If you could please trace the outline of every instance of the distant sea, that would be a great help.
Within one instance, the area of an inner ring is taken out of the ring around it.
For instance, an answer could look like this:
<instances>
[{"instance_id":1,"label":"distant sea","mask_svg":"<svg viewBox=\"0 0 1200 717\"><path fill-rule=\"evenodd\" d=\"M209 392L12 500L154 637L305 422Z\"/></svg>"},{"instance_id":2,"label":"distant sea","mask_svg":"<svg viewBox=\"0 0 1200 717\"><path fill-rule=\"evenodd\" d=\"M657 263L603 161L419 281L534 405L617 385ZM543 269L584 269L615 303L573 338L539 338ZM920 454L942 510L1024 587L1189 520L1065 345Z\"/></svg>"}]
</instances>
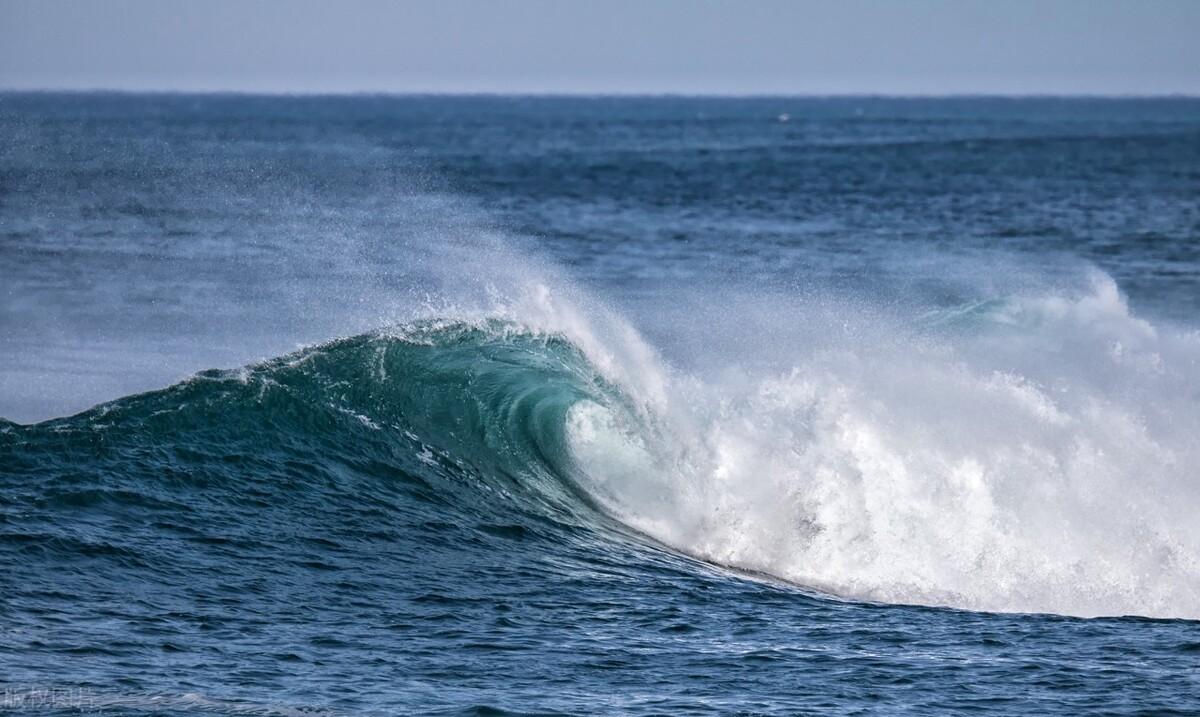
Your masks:
<instances>
[{"instance_id":1,"label":"distant sea","mask_svg":"<svg viewBox=\"0 0 1200 717\"><path fill-rule=\"evenodd\" d=\"M44 715L721 715L1195 715L1200 705L1200 99L370 96L325 97L0 93L0 643L0 712Z\"/></svg>"}]
</instances>

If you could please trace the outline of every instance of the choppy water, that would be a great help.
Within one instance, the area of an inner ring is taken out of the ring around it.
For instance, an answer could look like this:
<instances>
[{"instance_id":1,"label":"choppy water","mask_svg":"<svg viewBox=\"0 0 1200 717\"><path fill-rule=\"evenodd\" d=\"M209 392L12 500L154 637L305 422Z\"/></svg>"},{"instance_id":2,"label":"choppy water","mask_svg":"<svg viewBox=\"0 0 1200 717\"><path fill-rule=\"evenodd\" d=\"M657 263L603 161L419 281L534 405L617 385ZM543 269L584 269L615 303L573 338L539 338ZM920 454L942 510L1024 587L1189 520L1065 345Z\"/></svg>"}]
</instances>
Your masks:
<instances>
[{"instance_id":1,"label":"choppy water","mask_svg":"<svg viewBox=\"0 0 1200 717\"><path fill-rule=\"evenodd\" d=\"M129 714L1193 714L1200 710L1200 217L1200 100L316 98L0 94L0 416L0 532L0 705L15 712Z\"/></svg>"}]
</instances>

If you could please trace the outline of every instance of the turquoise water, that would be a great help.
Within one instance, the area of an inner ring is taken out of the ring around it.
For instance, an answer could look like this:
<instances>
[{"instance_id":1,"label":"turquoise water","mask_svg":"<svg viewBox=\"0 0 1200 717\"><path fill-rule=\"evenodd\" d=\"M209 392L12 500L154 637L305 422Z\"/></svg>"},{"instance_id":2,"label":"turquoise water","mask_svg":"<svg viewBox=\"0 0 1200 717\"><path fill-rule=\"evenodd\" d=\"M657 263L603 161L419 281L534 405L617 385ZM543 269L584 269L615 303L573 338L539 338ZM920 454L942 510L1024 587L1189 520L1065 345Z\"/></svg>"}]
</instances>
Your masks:
<instances>
[{"instance_id":1,"label":"turquoise water","mask_svg":"<svg viewBox=\"0 0 1200 717\"><path fill-rule=\"evenodd\" d=\"M1200 102L1193 100L997 100L396 97L323 98L5 94L0 103L0 427L0 706L19 714L1194 714L1199 708L1200 466L1200 244Z\"/></svg>"}]
</instances>

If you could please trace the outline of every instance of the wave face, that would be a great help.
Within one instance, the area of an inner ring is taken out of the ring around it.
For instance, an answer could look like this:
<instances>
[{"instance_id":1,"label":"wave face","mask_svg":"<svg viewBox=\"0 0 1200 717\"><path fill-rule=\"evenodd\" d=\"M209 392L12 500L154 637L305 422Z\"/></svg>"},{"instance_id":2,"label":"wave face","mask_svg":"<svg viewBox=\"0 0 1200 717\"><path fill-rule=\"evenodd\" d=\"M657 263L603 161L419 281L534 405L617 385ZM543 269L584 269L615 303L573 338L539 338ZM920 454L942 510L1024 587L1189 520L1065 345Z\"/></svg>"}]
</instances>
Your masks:
<instances>
[{"instance_id":1,"label":"wave face","mask_svg":"<svg viewBox=\"0 0 1200 717\"><path fill-rule=\"evenodd\" d=\"M490 511L489 496L502 495L512 502L511 511L574 520L589 510L571 479L573 469L563 430L572 406L583 400L601 400L612 391L573 345L561 337L532 333L498 320L479 324L431 321L328 343L244 369L206 371L171 388L110 402L77 416L25 427L9 424L3 430L10 455L27 460L30 472L44 465L44 457L81 442L103 447L94 458L102 465L122 466L139 444L172 443L173 453L163 457L163 465L214 460L234 464L275 458L316 467L332 462L371 474L397 475L414 485L428 485L429 498L463 512ZM237 492L249 478L241 469L220 470L211 480L222 493ZM299 492L313 487L303 480L264 488Z\"/></svg>"}]
</instances>

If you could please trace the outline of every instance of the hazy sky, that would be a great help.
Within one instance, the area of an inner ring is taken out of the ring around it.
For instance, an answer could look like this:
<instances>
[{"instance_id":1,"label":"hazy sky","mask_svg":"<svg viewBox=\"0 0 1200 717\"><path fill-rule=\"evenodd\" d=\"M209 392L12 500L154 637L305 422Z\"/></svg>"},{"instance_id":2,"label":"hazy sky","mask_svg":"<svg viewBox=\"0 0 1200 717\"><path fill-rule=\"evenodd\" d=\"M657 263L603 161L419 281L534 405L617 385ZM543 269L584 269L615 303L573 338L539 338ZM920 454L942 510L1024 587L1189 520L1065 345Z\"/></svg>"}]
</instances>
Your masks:
<instances>
[{"instance_id":1,"label":"hazy sky","mask_svg":"<svg viewBox=\"0 0 1200 717\"><path fill-rule=\"evenodd\" d=\"M0 0L0 88L90 88L320 92L392 91L772 93L999 93L1200 94L1200 0L829 0L825 1L549 0L280 1L276 0Z\"/></svg>"}]
</instances>

